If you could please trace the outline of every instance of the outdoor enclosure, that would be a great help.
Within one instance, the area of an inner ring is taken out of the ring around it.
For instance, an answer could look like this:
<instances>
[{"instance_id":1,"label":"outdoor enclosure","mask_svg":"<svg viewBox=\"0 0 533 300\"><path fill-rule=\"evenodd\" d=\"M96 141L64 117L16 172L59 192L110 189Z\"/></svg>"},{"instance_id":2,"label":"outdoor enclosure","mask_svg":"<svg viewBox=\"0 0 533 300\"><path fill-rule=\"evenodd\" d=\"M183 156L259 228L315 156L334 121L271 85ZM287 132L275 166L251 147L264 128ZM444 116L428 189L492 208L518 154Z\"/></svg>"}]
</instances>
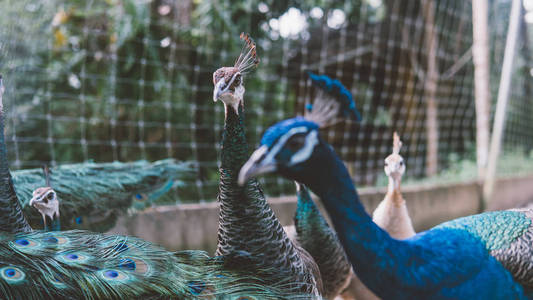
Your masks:
<instances>
[{"instance_id":1,"label":"outdoor enclosure","mask_svg":"<svg viewBox=\"0 0 533 300\"><path fill-rule=\"evenodd\" d=\"M212 102L212 74L218 67L232 65L241 48L240 33L247 32L256 40L261 61L259 68L245 78L246 91L245 98L247 137L254 147L267 127L280 120L303 113L304 105L314 94L307 76L307 70L335 77L351 90L363 118L361 124L351 121L340 123L322 133L349 166L357 185L383 184L383 159L391 152L393 131L398 131L403 141L402 154L406 161L408 178L414 180L443 173L456 180L475 177L476 114L474 96L474 67L472 57L472 3L460 0L434 1L386 0L304 1L152 0L64 1L0 0L0 71L5 77L7 89L4 99L4 109L7 113L8 153L12 169L36 167L48 162L53 165L92 160L99 162L115 161L154 160L170 157L194 163L196 172L187 184L176 189L176 202L214 201L217 195L219 146L224 118L223 104ZM526 20L533 21L533 1L523 1L519 37L513 66L510 101L507 111L502 162L498 173L533 171L533 30ZM491 96L496 100L511 5L511 1L492 0L489 7ZM279 178L268 177L263 187L268 195L291 195L295 185Z\"/></svg>"}]
</instances>

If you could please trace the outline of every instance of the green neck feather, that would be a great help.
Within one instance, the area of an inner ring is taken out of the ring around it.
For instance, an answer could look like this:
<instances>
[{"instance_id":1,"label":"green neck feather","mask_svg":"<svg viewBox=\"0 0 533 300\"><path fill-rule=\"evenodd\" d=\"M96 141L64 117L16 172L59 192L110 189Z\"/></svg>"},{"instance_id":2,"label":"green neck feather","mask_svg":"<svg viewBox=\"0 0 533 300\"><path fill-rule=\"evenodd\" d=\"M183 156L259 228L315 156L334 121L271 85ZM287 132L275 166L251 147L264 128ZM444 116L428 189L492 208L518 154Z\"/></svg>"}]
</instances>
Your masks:
<instances>
[{"instance_id":1,"label":"green neck feather","mask_svg":"<svg viewBox=\"0 0 533 300\"><path fill-rule=\"evenodd\" d=\"M7 156L7 152L4 133L4 116L2 98L2 92L0 89L0 230L11 233L30 232L31 228L25 218L15 192L8 165Z\"/></svg>"},{"instance_id":2,"label":"green neck feather","mask_svg":"<svg viewBox=\"0 0 533 300\"><path fill-rule=\"evenodd\" d=\"M269 266L280 270L279 274L290 277L292 281L305 283L303 291L310 291L315 288L309 283L314 281L313 276L310 275L306 266L295 247L285 233L281 225L268 204L257 180L252 178L244 187L239 186L237 182L239 170L248 158L248 147L245 136L243 114L243 108L241 104L237 112L230 106L226 106L226 116L222 142L219 193L218 198L220 205L218 244L216 255L228 255L236 251L245 251L255 257L260 257Z\"/></svg>"}]
</instances>

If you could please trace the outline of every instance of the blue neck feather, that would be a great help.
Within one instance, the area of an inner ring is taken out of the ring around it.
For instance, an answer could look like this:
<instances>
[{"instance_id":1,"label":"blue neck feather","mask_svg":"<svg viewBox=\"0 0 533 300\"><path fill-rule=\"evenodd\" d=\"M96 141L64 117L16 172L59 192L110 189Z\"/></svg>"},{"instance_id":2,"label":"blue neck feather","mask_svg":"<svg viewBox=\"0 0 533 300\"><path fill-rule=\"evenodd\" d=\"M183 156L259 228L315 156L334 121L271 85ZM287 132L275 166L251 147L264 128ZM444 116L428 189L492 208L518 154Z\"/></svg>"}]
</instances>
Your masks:
<instances>
[{"instance_id":1,"label":"blue neck feather","mask_svg":"<svg viewBox=\"0 0 533 300\"><path fill-rule=\"evenodd\" d=\"M337 232L342 245L361 245L361 247L344 247L351 262L356 265L357 269L365 272L375 270L376 266L376 260L388 260L392 258L388 247L402 247L399 242L391 238L387 233L372 222L371 218L366 212L360 201L355 187L351 181L351 178L343 163L333 152L329 147L322 147L322 151L331 152L314 161L314 168L320 171L320 175L312 177L311 181L307 180L306 184L322 199ZM368 260L369 256L375 259Z\"/></svg>"},{"instance_id":2,"label":"blue neck feather","mask_svg":"<svg viewBox=\"0 0 533 300\"><path fill-rule=\"evenodd\" d=\"M357 192L343 163L328 145L321 141L306 163L281 170L282 174L305 184L323 200L348 257L360 279L368 287L383 299L443 299L502 298L525 299L523 288L513 280L511 274L498 262L488 254L483 242L465 230L455 229L433 229L419 234L408 240L395 240L373 222L360 202Z\"/></svg>"}]
</instances>

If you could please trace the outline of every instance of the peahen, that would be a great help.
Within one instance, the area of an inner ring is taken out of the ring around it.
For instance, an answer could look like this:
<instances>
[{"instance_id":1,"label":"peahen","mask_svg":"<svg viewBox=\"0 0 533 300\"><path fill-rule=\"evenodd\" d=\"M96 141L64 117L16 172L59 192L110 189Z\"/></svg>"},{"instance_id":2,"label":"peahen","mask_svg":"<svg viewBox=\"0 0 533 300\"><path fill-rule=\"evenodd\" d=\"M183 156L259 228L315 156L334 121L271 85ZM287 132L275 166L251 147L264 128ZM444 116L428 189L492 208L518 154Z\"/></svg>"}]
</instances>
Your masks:
<instances>
[{"instance_id":1,"label":"peahen","mask_svg":"<svg viewBox=\"0 0 533 300\"><path fill-rule=\"evenodd\" d=\"M415 235L411 220L408 213L405 201L402 196L400 187L401 185L401 179L405 171L406 167L403 157L399 154L402 144L397 133L393 133L393 152L384 160L384 170L388 178L388 189L384 199L380 203L373 213L373 221L393 238L400 239L405 239ZM378 299L375 295L362 284L358 277L353 274L349 285L342 295L346 298L351 299L355 297L355 299Z\"/></svg>"},{"instance_id":2,"label":"peahen","mask_svg":"<svg viewBox=\"0 0 533 300\"><path fill-rule=\"evenodd\" d=\"M102 232L106 231L113 227L118 216L124 213L143 209L167 197L168 192L174 187L179 186L183 179L192 174L192 170L188 163L178 162L172 159L166 159L151 163L146 161L101 163L92 162L64 165L51 169L50 179L61 202L61 223L64 229L85 229ZM23 210L30 224L36 228L41 226L41 218L30 205L30 200L35 189L43 186L45 180L41 169L28 169L13 172L13 180L18 196L22 201Z\"/></svg>"},{"instance_id":3,"label":"peahen","mask_svg":"<svg viewBox=\"0 0 533 300\"><path fill-rule=\"evenodd\" d=\"M35 189L29 204L31 206L38 210L42 217L43 222L44 226L44 231L61 231L60 219L59 206L59 201L56 192L52 188L50 184L49 171L48 166L44 165L43 169L45 176L46 186Z\"/></svg>"},{"instance_id":4,"label":"peahen","mask_svg":"<svg viewBox=\"0 0 533 300\"><path fill-rule=\"evenodd\" d=\"M346 168L330 146L319 137L318 130L321 125L326 124L339 113L346 114L345 108L354 105L351 95L337 82L324 76L321 80L330 92L325 97L332 106L324 105L304 118L289 119L271 126L262 137L261 145L244 165L239 174L239 183L243 183L250 178L259 174L275 172L289 179L298 181L306 185L323 200L342 244L359 278L378 296L384 299L527 299L532 290L515 275L515 279L508 270L490 254L500 251L514 257L525 252L531 253L531 211L509 211L491 212L450 221L427 231L421 232L406 240L396 240L372 221L359 200L358 195ZM323 111L331 106L338 112ZM532 269L523 269L528 276Z\"/></svg>"},{"instance_id":5,"label":"peahen","mask_svg":"<svg viewBox=\"0 0 533 300\"><path fill-rule=\"evenodd\" d=\"M405 239L415 235L414 229L408 213L405 201L402 196L401 191L401 179L405 171L406 166L402 157L399 153L402 144L397 133L394 131L393 140L393 153L388 156L385 160L385 164L384 168L385 172L388 177L388 189L385 197L374 211L373 216L373 221L380 227L388 232L391 237L398 239Z\"/></svg>"},{"instance_id":6,"label":"peahen","mask_svg":"<svg viewBox=\"0 0 533 300\"><path fill-rule=\"evenodd\" d=\"M5 140L3 132L3 110L0 109L0 178L2 182L0 186L0 223L4 232L0 233L0 292L1 299L199 299L312 299L312 295L300 294L297 283L288 280L285 272L270 267L264 263L263 257L251 255L243 251L232 252L225 256L210 258L204 251L192 251L168 252L159 247L140 239L124 236L106 235L77 230L58 232L33 231L25 220L14 189L7 164ZM50 194L49 186L47 192L43 189L32 202L33 204ZM2 104L3 83L0 76L0 108Z\"/></svg>"},{"instance_id":7,"label":"peahen","mask_svg":"<svg viewBox=\"0 0 533 300\"><path fill-rule=\"evenodd\" d=\"M248 182L242 187L237 184L238 172L248 156L248 146L246 142L244 123L244 107L243 100L244 90L243 75L248 71L254 68L259 62L256 51L256 45L247 35L241 34L241 38L246 44L233 67L224 67L215 71L213 75L214 90L213 101L221 100L225 107L225 122L221 145L220 179L218 200L220 204L217 255L224 255L236 251L245 251L255 256L262 256L272 268L276 268L288 275L288 279L297 283L306 283L301 285L302 291L316 294L321 292L320 274L316 264L307 252L294 244L287 236L278 220L268 204L257 180L253 179Z\"/></svg>"}]
</instances>

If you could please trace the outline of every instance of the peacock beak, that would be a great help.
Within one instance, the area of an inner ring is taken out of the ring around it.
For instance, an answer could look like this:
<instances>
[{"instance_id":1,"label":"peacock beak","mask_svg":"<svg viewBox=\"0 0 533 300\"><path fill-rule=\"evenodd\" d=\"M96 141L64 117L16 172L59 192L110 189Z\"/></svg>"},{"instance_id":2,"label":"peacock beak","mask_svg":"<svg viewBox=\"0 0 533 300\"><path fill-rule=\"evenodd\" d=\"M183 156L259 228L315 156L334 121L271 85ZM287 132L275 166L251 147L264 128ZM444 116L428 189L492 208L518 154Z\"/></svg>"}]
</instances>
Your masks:
<instances>
[{"instance_id":1,"label":"peacock beak","mask_svg":"<svg viewBox=\"0 0 533 300\"><path fill-rule=\"evenodd\" d=\"M224 92L224 89L222 88L225 84L225 82L224 78L221 78L216 84L213 93L213 101L216 103L222 93Z\"/></svg>"},{"instance_id":2,"label":"peacock beak","mask_svg":"<svg viewBox=\"0 0 533 300\"><path fill-rule=\"evenodd\" d=\"M239 173L238 180L238 184L242 186L250 179L259 175L273 172L277 170L277 166L275 162L267 156L268 151L268 147L264 145L259 148L255 151L253 153L247 162L244 164Z\"/></svg>"}]
</instances>

